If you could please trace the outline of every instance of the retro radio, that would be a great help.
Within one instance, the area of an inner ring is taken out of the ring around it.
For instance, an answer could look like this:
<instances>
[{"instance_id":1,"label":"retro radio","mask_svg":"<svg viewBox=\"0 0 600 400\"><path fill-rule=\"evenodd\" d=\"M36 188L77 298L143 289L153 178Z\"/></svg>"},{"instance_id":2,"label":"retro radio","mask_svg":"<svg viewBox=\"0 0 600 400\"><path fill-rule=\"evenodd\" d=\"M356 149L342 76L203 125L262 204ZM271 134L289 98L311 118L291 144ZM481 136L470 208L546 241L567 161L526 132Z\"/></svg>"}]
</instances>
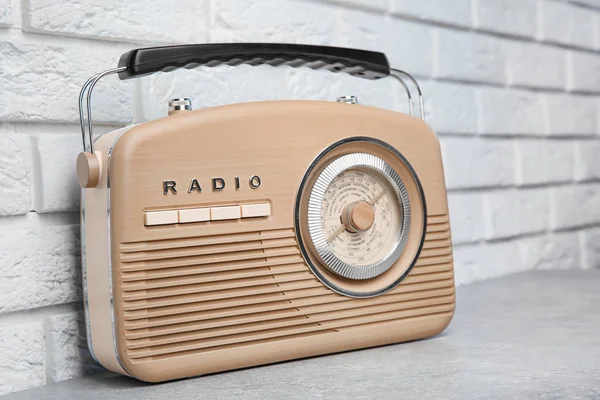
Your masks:
<instances>
[{"instance_id":1,"label":"retro radio","mask_svg":"<svg viewBox=\"0 0 600 400\"><path fill-rule=\"evenodd\" d=\"M95 75L84 85L79 98L84 150L77 159L78 179L82 187L81 236L85 307L89 349L97 361L110 370L146 381L161 381L293 359L420 339L440 333L452 319L455 300L452 254L445 182L438 138L423 120L423 100L416 81L409 74L389 67L385 54L352 49L304 45L247 43L175 46L137 49L122 55L118 67ZM224 65L283 65L342 72L365 79L396 78L407 93L412 115L411 86L419 91L421 118L357 104L352 96L337 101L270 101L228 105L192 111L188 99L172 100L167 117L121 129L92 140L91 98L93 88L102 77L111 74L127 79L183 67Z\"/></svg>"}]
</instances>

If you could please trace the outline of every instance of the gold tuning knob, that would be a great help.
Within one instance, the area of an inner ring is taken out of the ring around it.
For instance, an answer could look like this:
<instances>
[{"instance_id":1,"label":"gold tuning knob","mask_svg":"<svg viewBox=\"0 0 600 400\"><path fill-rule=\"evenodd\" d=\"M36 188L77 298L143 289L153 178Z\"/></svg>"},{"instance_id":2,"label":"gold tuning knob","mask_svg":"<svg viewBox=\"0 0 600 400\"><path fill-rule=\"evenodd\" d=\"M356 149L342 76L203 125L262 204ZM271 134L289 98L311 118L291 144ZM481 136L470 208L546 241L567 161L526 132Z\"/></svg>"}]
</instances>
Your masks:
<instances>
[{"instance_id":1,"label":"gold tuning knob","mask_svg":"<svg viewBox=\"0 0 600 400\"><path fill-rule=\"evenodd\" d=\"M370 204L364 201L359 201L346 207L342 215L342 222L347 231L353 232L366 231L373 225L375 216L373 208Z\"/></svg>"}]
</instances>

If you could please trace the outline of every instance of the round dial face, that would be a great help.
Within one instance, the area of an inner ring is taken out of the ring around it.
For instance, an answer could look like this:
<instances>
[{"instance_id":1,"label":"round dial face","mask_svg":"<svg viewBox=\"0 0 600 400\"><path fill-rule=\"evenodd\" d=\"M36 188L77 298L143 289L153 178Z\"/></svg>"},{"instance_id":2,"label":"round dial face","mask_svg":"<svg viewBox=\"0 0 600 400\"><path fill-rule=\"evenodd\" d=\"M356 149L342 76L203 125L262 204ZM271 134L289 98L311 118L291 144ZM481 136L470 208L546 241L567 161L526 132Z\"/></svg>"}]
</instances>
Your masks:
<instances>
[{"instance_id":1,"label":"round dial face","mask_svg":"<svg viewBox=\"0 0 600 400\"><path fill-rule=\"evenodd\" d=\"M397 241L402 226L403 214L397 194L385 177L379 171L364 167L344 171L334 178L325 193L322 203L322 222L327 241L333 254L339 259L354 266L365 266L373 264L387 257L392 251Z\"/></svg>"},{"instance_id":2,"label":"round dial face","mask_svg":"<svg viewBox=\"0 0 600 400\"><path fill-rule=\"evenodd\" d=\"M319 174L311 191L308 204L308 228L314 249L323 266L340 276L352 279L368 279L380 275L392 266L399 257L406 242L406 233L410 227L410 206L406 189L401 179L391 166L379 157L365 153L351 153L339 157L330 162Z\"/></svg>"}]
</instances>

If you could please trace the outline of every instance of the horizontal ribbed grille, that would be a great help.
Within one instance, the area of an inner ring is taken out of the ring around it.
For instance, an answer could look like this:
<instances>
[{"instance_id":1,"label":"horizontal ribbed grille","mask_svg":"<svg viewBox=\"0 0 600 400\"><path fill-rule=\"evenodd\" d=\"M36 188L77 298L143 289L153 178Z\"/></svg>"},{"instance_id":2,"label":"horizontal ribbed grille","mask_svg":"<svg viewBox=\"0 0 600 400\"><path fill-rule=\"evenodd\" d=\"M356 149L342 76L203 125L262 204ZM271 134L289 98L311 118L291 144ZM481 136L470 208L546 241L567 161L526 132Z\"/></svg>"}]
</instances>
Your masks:
<instances>
[{"instance_id":1,"label":"horizontal ribbed grille","mask_svg":"<svg viewBox=\"0 0 600 400\"><path fill-rule=\"evenodd\" d=\"M124 306L126 348L131 361L138 362L212 350L317 334L328 334L350 327L382 323L386 321L452 313L454 297L451 248L448 215L428 216L427 232L422 252L412 271L398 287L384 295L369 299L353 299L335 293L323 286L314 276L302 259L292 229L277 230L207 237L190 238L121 244L121 283Z\"/></svg>"}]
</instances>

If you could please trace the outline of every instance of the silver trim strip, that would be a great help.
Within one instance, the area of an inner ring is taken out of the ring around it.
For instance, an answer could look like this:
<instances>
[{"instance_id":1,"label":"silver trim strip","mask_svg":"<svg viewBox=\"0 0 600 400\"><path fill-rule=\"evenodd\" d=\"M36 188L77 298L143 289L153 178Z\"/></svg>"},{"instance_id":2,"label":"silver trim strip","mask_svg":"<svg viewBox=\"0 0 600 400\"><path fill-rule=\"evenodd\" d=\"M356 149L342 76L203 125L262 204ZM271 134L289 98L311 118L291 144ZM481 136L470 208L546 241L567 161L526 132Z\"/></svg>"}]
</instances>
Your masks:
<instances>
[{"instance_id":1,"label":"silver trim strip","mask_svg":"<svg viewBox=\"0 0 600 400\"><path fill-rule=\"evenodd\" d=\"M101 364L95 354L92 343L91 322L90 323L87 277L86 251L85 218L85 189L81 188L80 222L80 236L81 256L80 256L82 268L83 299L84 303L84 315L86 330L86 339L88 348L93 359L99 364Z\"/></svg>"}]
</instances>

